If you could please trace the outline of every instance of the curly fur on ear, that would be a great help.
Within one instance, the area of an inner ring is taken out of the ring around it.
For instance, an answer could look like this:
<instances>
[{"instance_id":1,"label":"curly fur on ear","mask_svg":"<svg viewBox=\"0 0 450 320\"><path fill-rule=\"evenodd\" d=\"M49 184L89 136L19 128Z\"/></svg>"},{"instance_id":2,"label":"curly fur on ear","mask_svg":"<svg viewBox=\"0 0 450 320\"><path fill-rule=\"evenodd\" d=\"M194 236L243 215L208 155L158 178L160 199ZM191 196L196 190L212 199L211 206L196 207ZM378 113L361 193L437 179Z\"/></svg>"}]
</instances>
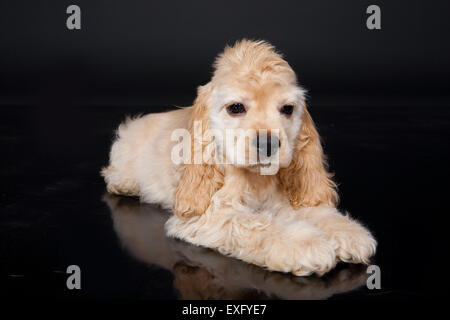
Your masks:
<instances>
[{"instance_id":1,"label":"curly fur on ear","mask_svg":"<svg viewBox=\"0 0 450 320\"><path fill-rule=\"evenodd\" d=\"M336 184L332 179L333 175L327 171L327 164L320 141L320 137L316 129L313 121L305 105L304 113L302 115L302 124L298 136L292 161L288 167L280 169L279 175L281 184L283 190L288 196L292 207L296 209L304 207L316 206L322 204L327 204L335 207L339 199L336 190Z\"/></svg>"},{"instance_id":2,"label":"curly fur on ear","mask_svg":"<svg viewBox=\"0 0 450 320\"><path fill-rule=\"evenodd\" d=\"M189 124L189 131L191 135L191 156L192 164L185 164L181 176L180 181L176 189L174 209L175 213L180 217L186 218L195 215L202 215L207 209L210 203L210 200L214 193L222 187L223 183L223 172L213 163L203 161L199 164L195 164L194 160L195 154L202 154L205 149L205 144L211 141L205 141L194 136L194 127L196 123L201 123L201 130L202 134L208 131L209 125L208 113L209 97L213 86L209 83L198 88L198 94L193 106L191 117Z\"/></svg>"}]
</instances>

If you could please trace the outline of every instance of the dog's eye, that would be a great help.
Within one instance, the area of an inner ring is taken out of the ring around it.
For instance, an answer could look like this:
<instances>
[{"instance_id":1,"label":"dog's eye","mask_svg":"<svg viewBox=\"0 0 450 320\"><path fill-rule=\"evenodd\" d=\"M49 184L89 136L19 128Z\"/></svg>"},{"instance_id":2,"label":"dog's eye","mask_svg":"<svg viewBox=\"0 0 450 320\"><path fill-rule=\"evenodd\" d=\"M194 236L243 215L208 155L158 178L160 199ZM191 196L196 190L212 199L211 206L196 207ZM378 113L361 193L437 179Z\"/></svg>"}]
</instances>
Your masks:
<instances>
[{"instance_id":1,"label":"dog's eye","mask_svg":"<svg viewBox=\"0 0 450 320\"><path fill-rule=\"evenodd\" d=\"M290 105L286 105L282 107L280 111L282 111L280 112L287 115L291 115L293 112L294 106Z\"/></svg>"},{"instance_id":2,"label":"dog's eye","mask_svg":"<svg viewBox=\"0 0 450 320\"><path fill-rule=\"evenodd\" d=\"M239 103L234 103L236 104L232 104L227 107L227 111L231 114L236 114L245 113L246 111L244 105Z\"/></svg>"}]
</instances>

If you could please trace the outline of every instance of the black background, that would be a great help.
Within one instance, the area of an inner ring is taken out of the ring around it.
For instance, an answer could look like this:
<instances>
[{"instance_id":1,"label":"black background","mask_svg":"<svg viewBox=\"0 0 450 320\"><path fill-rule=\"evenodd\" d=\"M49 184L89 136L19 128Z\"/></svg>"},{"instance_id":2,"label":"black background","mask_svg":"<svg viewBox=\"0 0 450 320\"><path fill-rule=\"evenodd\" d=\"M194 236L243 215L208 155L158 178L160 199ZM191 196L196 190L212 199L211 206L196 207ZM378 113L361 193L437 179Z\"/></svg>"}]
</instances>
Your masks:
<instances>
[{"instance_id":1,"label":"black background","mask_svg":"<svg viewBox=\"0 0 450 320\"><path fill-rule=\"evenodd\" d=\"M167 110L176 105L190 105L195 96L196 87L207 82L211 75L214 58L224 46L244 37L268 40L282 52L309 93L309 108L323 138L331 169L336 175L342 201L339 208L348 211L371 229L380 243L374 262L381 267L383 289L377 292L364 289L336 297L374 299L424 297L436 294L440 278L436 274L443 244L437 238L442 217L448 214L447 192L448 170L450 48L449 39L449 1L91 1L0 1L0 128L1 166L0 269L6 285L1 287L1 295L6 297L101 298L180 298L172 286L173 271L151 266L132 258L121 246L113 229L110 211L103 201L106 186L97 172L106 164L114 130L126 115ZM72 263L80 265L84 273L83 291L77 292L65 290L65 268ZM66 29L66 7L71 4L80 5L82 13L82 29L73 31ZM374 3L381 7L382 31L366 29L366 7Z\"/></svg>"},{"instance_id":2,"label":"black background","mask_svg":"<svg viewBox=\"0 0 450 320\"><path fill-rule=\"evenodd\" d=\"M146 1L118 1L114 0L76 1L28 1L1 1L0 16L1 58L0 63L0 91L2 104L39 104L44 105L73 102L87 104L142 104L155 103L189 105L194 97L196 87L209 81L213 59L225 46L243 37L268 40L284 54L313 98L360 97L382 98L393 97L414 100L430 95L436 100L448 95L450 60L448 1L443 0L433 1L375 1L382 9L382 30L371 31L366 28L366 8L374 1L333 1L329 0L307 1ZM74 3L80 6L82 13L82 30L73 31L66 29L66 7Z\"/></svg>"}]
</instances>

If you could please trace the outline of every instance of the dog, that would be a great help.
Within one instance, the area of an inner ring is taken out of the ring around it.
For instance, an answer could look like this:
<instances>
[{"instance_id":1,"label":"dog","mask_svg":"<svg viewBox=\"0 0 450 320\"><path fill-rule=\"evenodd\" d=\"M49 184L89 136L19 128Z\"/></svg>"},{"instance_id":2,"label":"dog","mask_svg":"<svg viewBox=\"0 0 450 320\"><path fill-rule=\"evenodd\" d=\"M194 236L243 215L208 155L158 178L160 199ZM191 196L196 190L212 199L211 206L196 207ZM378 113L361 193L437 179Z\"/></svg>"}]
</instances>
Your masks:
<instances>
[{"instance_id":1,"label":"dog","mask_svg":"<svg viewBox=\"0 0 450 320\"><path fill-rule=\"evenodd\" d=\"M154 204L142 204L134 198L106 194L101 198L110 210L114 230L123 248L130 256L150 266L157 266L173 273L173 285L181 299L193 300L206 299L223 299L230 300L253 299L281 299L310 300L327 299L335 294L346 293L357 289L366 284L369 276L362 265L347 265L335 269L322 277L292 277L288 274L268 271L236 259L230 259L210 249L191 245L183 241L166 237L164 229L164 225L171 213Z\"/></svg>"},{"instance_id":2,"label":"dog","mask_svg":"<svg viewBox=\"0 0 450 320\"><path fill-rule=\"evenodd\" d=\"M214 62L214 72L210 82L199 87L193 106L163 113L151 114L127 120L119 126L111 149L109 166L102 169L109 193L140 197L143 202L159 204L174 211L165 225L167 235L196 245L214 249L221 253L265 268L272 271L289 272L297 276L322 275L332 269L338 261L368 264L376 249L377 242L365 227L337 210L338 196L333 176L328 170L319 135L306 106L304 89L299 85L294 71L273 46L264 41L253 41L244 39L226 47ZM185 146L180 151L181 139Z\"/></svg>"}]
</instances>

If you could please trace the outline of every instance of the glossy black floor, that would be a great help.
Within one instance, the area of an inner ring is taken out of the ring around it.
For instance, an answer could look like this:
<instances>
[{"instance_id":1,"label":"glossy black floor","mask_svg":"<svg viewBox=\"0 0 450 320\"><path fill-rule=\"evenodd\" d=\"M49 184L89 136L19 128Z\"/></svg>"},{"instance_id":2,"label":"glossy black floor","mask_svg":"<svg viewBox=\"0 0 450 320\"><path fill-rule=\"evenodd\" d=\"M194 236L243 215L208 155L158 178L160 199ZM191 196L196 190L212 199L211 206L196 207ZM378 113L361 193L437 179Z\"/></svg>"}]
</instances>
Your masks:
<instances>
[{"instance_id":1,"label":"glossy black floor","mask_svg":"<svg viewBox=\"0 0 450 320\"><path fill-rule=\"evenodd\" d=\"M436 281L431 260L439 245L434 241L436 217L446 215L444 189L439 187L449 160L447 150L449 127L448 107L435 105L431 102L418 105L394 104L340 106L312 105L311 112L323 137L331 168L336 174L342 200L340 206L369 227L379 241L378 251L373 263L381 267L381 290L368 290L365 284L365 267L340 264L336 270L323 277L299 277L269 272L208 250L166 238L162 229L168 213L153 205L140 204L136 199L107 195L99 170L106 163L114 129L126 115L170 109L157 107L91 107L47 108L14 106L0 108L1 184L0 247L1 295L10 298L27 297L69 299L99 298L156 299L196 298L305 299L376 299L410 297L425 297L433 294L433 285ZM82 289L69 291L66 287L66 267L73 264L79 265L82 272Z\"/></svg>"}]
</instances>

